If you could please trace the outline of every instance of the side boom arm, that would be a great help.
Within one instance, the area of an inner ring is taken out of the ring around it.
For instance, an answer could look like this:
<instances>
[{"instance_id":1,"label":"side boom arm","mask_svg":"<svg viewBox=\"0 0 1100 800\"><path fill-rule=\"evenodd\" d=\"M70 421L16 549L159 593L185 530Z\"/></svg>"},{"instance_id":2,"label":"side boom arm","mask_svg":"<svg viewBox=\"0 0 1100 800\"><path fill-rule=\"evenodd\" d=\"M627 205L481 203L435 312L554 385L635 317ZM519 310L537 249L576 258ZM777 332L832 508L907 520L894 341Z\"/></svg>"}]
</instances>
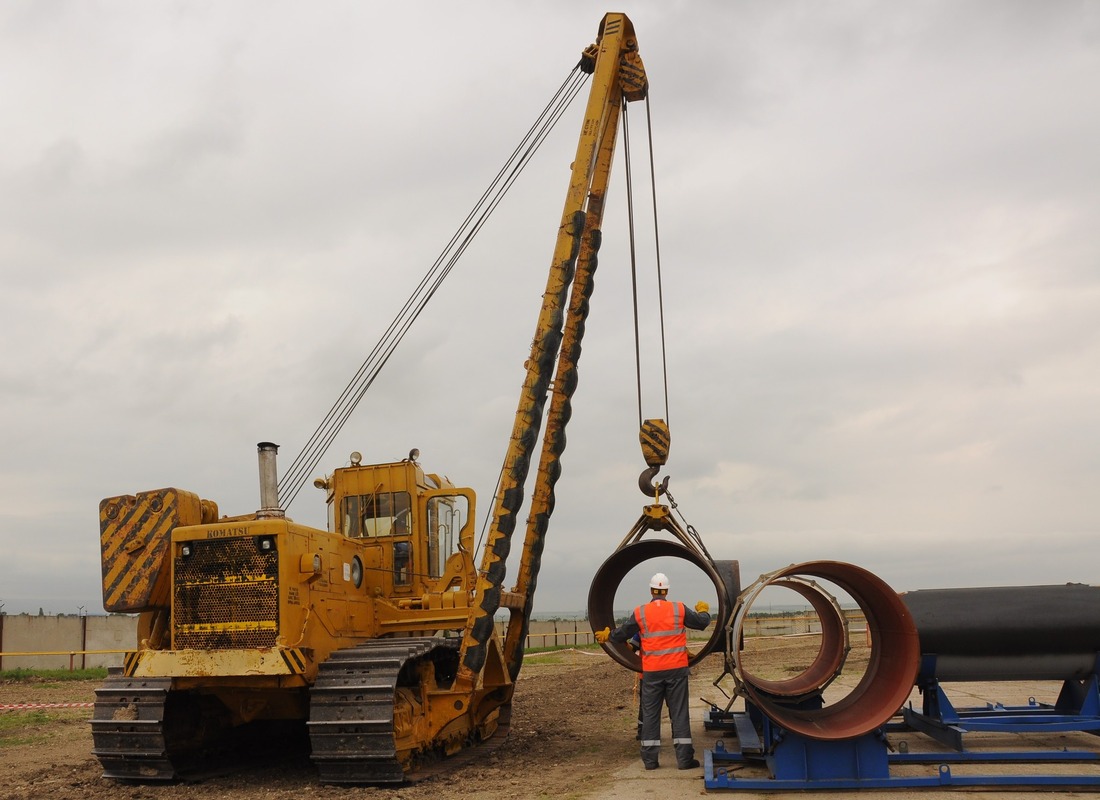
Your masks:
<instances>
[{"instance_id":1,"label":"side boom arm","mask_svg":"<svg viewBox=\"0 0 1100 800\"><path fill-rule=\"evenodd\" d=\"M559 458L565 446L564 430L570 414L570 398L577 384L577 367L599 244L604 201L619 124L621 103L644 98L648 87L632 24L623 13L604 16L596 44L586 50L581 65L592 68L591 88L548 279L517 411L478 581L475 601L461 648L458 682L473 688L484 666L495 613L500 606L506 564L526 481L556 363L557 368L515 594L522 600L512 611L505 649L513 679L518 673L546 530L554 502L553 489L560 470Z\"/></svg>"}]
</instances>

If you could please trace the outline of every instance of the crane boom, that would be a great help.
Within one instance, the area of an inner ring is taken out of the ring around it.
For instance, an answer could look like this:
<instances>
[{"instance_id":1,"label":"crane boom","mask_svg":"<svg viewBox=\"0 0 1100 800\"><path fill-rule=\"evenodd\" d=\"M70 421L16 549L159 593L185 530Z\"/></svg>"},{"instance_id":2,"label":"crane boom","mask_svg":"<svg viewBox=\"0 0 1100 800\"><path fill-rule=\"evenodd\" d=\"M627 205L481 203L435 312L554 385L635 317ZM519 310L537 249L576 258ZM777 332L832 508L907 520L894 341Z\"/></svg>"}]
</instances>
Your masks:
<instances>
[{"instance_id":1,"label":"crane boom","mask_svg":"<svg viewBox=\"0 0 1100 800\"><path fill-rule=\"evenodd\" d=\"M605 197L619 125L621 103L645 98L648 84L631 21L623 14L609 13L602 20L596 43L584 51L581 67L592 70L591 87L548 278L507 453L479 574L476 598L461 646L458 682L472 687L484 666L495 613L503 605L511 611L505 647L510 674L518 673L547 526L552 510L559 458L565 446L564 434L577 377L576 370L592 286L590 277L596 266ZM505 568L547 396L552 393L516 588L510 593L502 592Z\"/></svg>"}]
</instances>

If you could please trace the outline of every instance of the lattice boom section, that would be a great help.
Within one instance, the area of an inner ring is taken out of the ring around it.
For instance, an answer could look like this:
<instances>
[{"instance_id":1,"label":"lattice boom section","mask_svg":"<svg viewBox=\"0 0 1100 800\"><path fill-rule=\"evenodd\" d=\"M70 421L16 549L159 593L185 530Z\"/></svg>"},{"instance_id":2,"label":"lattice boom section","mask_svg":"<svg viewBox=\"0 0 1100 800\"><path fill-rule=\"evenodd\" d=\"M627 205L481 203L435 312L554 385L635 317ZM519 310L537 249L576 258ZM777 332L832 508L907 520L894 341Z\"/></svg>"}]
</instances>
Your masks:
<instances>
[{"instance_id":1,"label":"lattice boom section","mask_svg":"<svg viewBox=\"0 0 1100 800\"><path fill-rule=\"evenodd\" d=\"M255 536L190 542L190 556L176 555L175 562L173 604L173 646L178 649L230 649L274 646L278 631L278 555L276 549L261 550Z\"/></svg>"}]
</instances>

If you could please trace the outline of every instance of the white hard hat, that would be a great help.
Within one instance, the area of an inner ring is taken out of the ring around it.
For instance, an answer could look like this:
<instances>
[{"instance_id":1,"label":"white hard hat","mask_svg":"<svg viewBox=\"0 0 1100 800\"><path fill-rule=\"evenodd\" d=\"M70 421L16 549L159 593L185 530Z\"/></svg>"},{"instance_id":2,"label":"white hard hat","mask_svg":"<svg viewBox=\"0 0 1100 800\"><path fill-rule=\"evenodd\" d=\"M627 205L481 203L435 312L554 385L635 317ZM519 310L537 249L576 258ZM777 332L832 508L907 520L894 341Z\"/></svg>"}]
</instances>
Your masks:
<instances>
[{"instance_id":1,"label":"white hard hat","mask_svg":"<svg viewBox=\"0 0 1100 800\"><path fill-rule=\"evenodd\" d=\"M669 588L669 578L663 573L657 573L651 578L650 585L650 589L667 591Z\"/></svg>"}]
</instances>

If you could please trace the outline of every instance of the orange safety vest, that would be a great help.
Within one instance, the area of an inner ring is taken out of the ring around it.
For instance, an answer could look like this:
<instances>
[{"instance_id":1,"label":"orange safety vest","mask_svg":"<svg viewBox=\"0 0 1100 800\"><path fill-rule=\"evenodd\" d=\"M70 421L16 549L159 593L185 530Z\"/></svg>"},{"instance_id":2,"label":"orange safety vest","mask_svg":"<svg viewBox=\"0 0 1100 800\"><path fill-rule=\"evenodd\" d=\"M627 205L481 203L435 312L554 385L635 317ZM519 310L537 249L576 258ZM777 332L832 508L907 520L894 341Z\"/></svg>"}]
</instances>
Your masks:
<instances>
[{"instance_id":1,"label":"orange safety vest","mask_svg":"<svg viewBox=\"0 0 1100 800\"><path fill-rule=\"evenodd\" d=\"M655 600L635 609L634 616L640 629L642 661L642 667L644 672L674 669L688 666L687 637L684 621L684 605L679 602L664 600Z\"/></svg>"}]
</instances>

